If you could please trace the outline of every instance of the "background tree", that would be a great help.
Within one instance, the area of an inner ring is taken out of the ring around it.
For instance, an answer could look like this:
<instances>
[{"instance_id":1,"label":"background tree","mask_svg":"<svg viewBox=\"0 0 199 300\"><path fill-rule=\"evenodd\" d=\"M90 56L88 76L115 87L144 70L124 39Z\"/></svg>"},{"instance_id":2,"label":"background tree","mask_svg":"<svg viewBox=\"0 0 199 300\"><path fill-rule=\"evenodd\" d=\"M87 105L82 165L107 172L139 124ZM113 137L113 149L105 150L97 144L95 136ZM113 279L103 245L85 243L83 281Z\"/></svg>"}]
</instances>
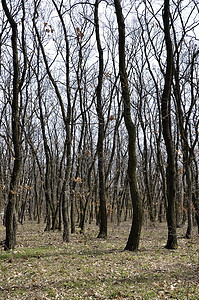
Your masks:
<instances>
[{"instance_id":1,"label":"background tree","mask_svg":"<svg viewBox=\"0 0 199 300\"><path fill-rule=\"evenodd\" d=\"M33 0L24 2L20 0L14 3L7 4L11 15L17 25L18 77L18 112L19 144L21 151L21 165L15 202L16 217L22 225L27 218L39 222L44 221L48 229L64 229L64 240L68 241L70 225L72 234L77 230L85 232L86 226L93 222L100 226L100 183L99 174L103 169L103 205L106 228L109 221L119 224L124 220L132 219L132 215L136 213L130 194L132 179L136 179L144 215L143 221L148 225L148 220L164 222L169 214L168 209L169 202L167 190L169 186L167 173L171 170L168 166L167 150L163 135L163 124L161 108L170 123L164 125L169 131L171 139L173 165L175 173L176 191L174 217L178 226L188 223L188 230L194 225L198 210L198 100L198 48L197 43L198 13L197 2L190 1L188 6L181 1L169 3L169 19L169 27L162 18L163 4L155 0L154 5L149 1L119 2L123 17L118 20L121 25L117 30L117 18L112 13L116 3L104 1L79 2L75 1ZM0 86L1 90L0 105L0 202L1 212L6 209L14 163L15 151L12 134L13 64L13 53L10 37L12 29L1 3L0 12ZM130 162L128 152L136 149L136 157L132 155L136 168L136 175L130 173L134 168L127 168ZM172 69L166 73L167 50L172 49ZM165 28L169 29L170 43L165 44ZM166 77L171 92L164 89ZM136 141L131 148L128 143L133 141ZM171 74L171 81L165 76ZM119 53L119 43L123 51Z\"/></svg>"}]
</instances>

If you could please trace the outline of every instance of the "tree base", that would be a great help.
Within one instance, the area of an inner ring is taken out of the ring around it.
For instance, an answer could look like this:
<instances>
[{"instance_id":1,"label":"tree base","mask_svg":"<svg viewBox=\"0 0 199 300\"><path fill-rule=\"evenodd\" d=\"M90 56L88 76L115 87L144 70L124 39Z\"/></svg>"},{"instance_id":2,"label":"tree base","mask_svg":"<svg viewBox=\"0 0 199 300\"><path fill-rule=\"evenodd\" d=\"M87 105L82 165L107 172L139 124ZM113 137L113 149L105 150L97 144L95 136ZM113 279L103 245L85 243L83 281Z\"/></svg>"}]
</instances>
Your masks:
<instances>
[{"instance_id":1,"label":"tree base","mask_svg":"<svg viewBox=\"0 0 199 300\"><path fill-rule=\"evenodd\" d=\"M137 252L138 250L138 248L128 247L127 246L124 248L124 252L125 251Z\"/></svg>"},{"instance_id":2,"label":"tree base","mask_svg":"<svg viewBox=\"0 0 199 300\"><path fill-rule=\"evenodd\" d=\"M98 238L106 239L107 238L107 234L103 232L100 232L97 237Z\"/></svg>"},{"instance_id":3,"label":"tree base","mask_svg":"<svg viewBox=\"0 0 199 300\"><path fill-rule=\"evenodd\" d=\"M177 243L167 243L165 246L166 249L171 250L176 250L178 247Z\"/></svg>"},{"instance_id":4,"label":"tree base","mask_svg":"<svg viewBox=\"0 0 199 300\"><path fill-rule=\"evenodd\" d=\"M191 234L186 233L184 237L186 239L191 239Z\"/></svg>"}]
</instances>

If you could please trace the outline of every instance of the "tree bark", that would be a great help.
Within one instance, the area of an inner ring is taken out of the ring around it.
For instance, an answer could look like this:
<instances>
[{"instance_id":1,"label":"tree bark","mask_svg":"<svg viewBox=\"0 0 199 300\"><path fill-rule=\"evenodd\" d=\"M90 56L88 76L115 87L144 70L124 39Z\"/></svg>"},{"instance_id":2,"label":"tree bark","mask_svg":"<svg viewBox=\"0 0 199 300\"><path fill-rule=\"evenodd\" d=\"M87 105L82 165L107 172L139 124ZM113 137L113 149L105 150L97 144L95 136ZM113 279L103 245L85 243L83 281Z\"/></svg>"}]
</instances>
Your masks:
<instances>
[{"instance_id":1,"label":"tree bark","mask_svg":"<svg viewBox=\"0 0 199 300\"><path fill-rule=\"evenodd\" d=\"M115 7L117 19L119 36L119 67L120 77L122 92L122 97L124 105L124 119L128 134L128 152L129 156L128 163L128 173L130 189L131 197L133 208L133 216L132 225L129 237L126 245L125 250L136 251L138 250L141 232L142 220L142 204L137 185L137 179L136 168L137 164L136 149L136 127L132 120L131 115L130 97L129 90L128 80L125 63L125 26L124 21L121 4L119 0L114 0Z\"/></svg>"},{"instance_id":2,"label":"tree bark","mask_svg":"<svg viewBox=\"0 0 199 300\"><path fill-rule=\"evenodd\" d=\"M99 192L100 206L99 210L100 216L100 231L98 235L98 238L106 238L107 236L107 213L106 208L105 189L105 185L104 162L104 148L103 144L104 138L104 120L102 106L102 95L101 97L102 90L103 74L104 70L103 61L103 51L101 45L99 30L99 26L98 11L99 0L96 0L95 5L94 19L95 23L96 38L99 57L99 65L98 84L96 89L97 103L98 126L98 163L99 185Z\"/></svg>"},{"instance_id":3,"label":"tree bark","mask_svg":"<svg viewBox=\"0 0 199 300\"><path fill-rule=\"evenodd\" d=\"M167 214L168 234L168 238L166 248L171 249L177 249L176 221L176 213L175 209L176 193L176 186L175 163L175 157L174 146L172 138L171 129L171 113L170 100L171 88L173 73L173 55L172 44L170 34L170 29L169 20L170 16L169 5L169 0L164 0L164 7L163 18L166 47L167 58L165 79L164 88L161 101L161 113L162 119L163 135L166 147L167 157L166 179L167 185L167 195L168 205Z\"/></svg>"},{"instance_id":4,"label":"tree bark","mask_svg":"<svg viewBox=\"0 0 199 300\"><path fill-rule=\"evenodd\" d=\"M8 198L8 202L6 210L6 218L5 222L6 228L6 238L5 245L4 249L6 250L13 249L16 243L16 231L17 227L16 216L16 199L18 191L18 185L22 161L20 136L21 138L19 119L19 107L18 103L19 89L19 67L18 60L17 37L18 39L17 25L8 9L6 1L2 0L3 9L7 17L12 29L12 37L11 37L13 57L13 87L12 110L12 138L14 149L14 165L11 177L10 188Z\"/></svg>"}]
</instances>

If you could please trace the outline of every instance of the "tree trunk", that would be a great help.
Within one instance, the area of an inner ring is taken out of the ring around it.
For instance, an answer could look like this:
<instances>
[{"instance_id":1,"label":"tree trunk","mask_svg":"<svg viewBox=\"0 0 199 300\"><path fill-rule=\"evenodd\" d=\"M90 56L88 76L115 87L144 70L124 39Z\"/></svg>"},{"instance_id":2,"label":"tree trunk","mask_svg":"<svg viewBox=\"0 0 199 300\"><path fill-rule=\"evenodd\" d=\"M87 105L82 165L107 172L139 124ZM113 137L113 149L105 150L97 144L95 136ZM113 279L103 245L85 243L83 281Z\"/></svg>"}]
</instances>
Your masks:
<instances>
[{"instance_id":1,"label":"tree trunk","mask_svg":"<svg viewBox=\"0 0 199 300\"><path fill-rule=\"evenodd\" d=\"M173 55L172 44L170 35L169 20L170 11L169 10L169 0L164 0L164 9L163 18L165 38L167 55L167 60L165 80L164 88L161 101L162 124L163 128L163 135L166 147L167 155L166 181L167 183L167 195L168 205L167 214L168 234L168 238L166 248L171 249L177 249L176 220L176 213L175 209L176 193L176 189L175 164L175 159L174 148L171 131L171 116L170 97L172 80L173 72Z\"/></svg>"},{"instance_id":2,"label":"tree trunk","mask_svg":"<svg viewBox=\"0 0 199 300\"><path fill-rule=\"evenodd\" d=\"M199 175L198 164L197 160L194 154L193 162L195 165L195 172L194 176L195 190L192 195L192 199L195 211L195 216L198 228L198 234L199 232Z\"/></svg>"},{"instance_id":3,"label":"tree trunk","mask_svg":"<svg viewBox=\"0 0 199 300\"><path fill-rule=\"evenodd\" d=\"M99 193L100 205L99 209L100 217L100 231L98 235L98 238L106 238L107 236L107 213L106 208L105 189L105 185L104 162L104 152L103 148L104 134L104 120L102 108L102 99L101 94L102 90L103 74L104 70L103 63L103 50L102 50L100 38L99 31L98 8L99 0L96 0L95 5L94 19L95 23L96 37L98 51L99 57L99 65L98 84L96 89L97 103L98 126L98 163L99 185Z\"/></svg>"},{"instance_id":4,"label":"tree trunk","mask_svg":"<svg viewBox=\"0 0 199 300\"><path fill-rule=\"evenodd\" d=\"M17 40L18 36L17 29L17 25L8 9L7 5L5 0L2 0L3 9L7 17L12 29L12 37L11 37L13 56L13 68L14 72L13 77L13 87L12 110L12 137L14 148L14 165L11 177L10 188L8 199L8 204L6 210L6 221L5 219L6 233L5 250L13 249L16 243L16 231L17 227L16 216L16 198L18 191L18 184L21 168L22 161L21 150L21 143L20 139L21 139L19 119L19 109L18 105L19 87L20 82L19 81L19 74L18 55Z\"/></svg>"},{"instance_id":5,"label":"tree trunk","mask_svg":"<svg viewBox=\"0 0 199 300\"><path fill-rule=\"evenodd\" d=\"M123 15L121 5L119 0L114 0L116 12L118 26L119 36L119 68L121 84L122 92L122 97L124 105L124 119L128 134L128 152L129 156L128 165L128 173L131 197L133 208L133 216L132 225L129 237L126 245L125 250L135 251L138 250L141 232L142 220L142 204L140 196L138 191L137 182L136 168L137 164L136 149L136 127L131 118L130 101L130 96L129 91L128 80L125 63L125 27Z\"/></svg>"},{"instance_id":6,"label":"tree trunk","mask_svg":"<svg viewBox=\"0 0 199 300\"><path fill-rule=\"evenodd\" d=\"M63 241L65 242L69 242L69 227L68 212L68 208L67 191L68 182L67 180L67 176L66 174L66 179L63 185L61 196L62 200L61 202L62 204L62 209L63 227Z\"/></svg>"}]
</instances>

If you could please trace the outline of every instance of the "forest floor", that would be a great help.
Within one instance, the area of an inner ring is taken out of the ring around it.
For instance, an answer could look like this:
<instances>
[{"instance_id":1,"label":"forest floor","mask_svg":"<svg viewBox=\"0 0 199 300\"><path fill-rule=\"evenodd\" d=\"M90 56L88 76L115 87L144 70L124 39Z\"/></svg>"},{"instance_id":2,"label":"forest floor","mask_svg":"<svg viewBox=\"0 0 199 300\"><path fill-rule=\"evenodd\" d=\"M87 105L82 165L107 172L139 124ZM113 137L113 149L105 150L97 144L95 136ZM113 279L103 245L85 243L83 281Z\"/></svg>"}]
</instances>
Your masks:
<instances>
[{"instance_id":1,"label":"forest floor","mask_svg":"<svg viewBox=\"0 0 199 300\"><path fill-rule=\"evenodd\" d=\"M168 250L164 248L167 237L166 223L160 224L156 223L155 226L147 225L143 226L139 252L123 251L127 240L131 224L127 221L118 226L109 223L109 237L105 240L96 238L99 229L94 225L89 225L85 235L80 234L77 227L77 233L72 235L70 243L62 243L62 233L57 231L51 232L44 232L45 225L32 222L25 222L24 226L18 225L17 242L16 250L9 252L4 252L2 247L0 251L0 299L25 299L34 300L45 299L199 299L199 237L195 227L192 239L188 240L183 238L186 228L178 228L178 250ZM5 237L5 228L0 224L0 241Z\"/></svg>"}]
</instances>

